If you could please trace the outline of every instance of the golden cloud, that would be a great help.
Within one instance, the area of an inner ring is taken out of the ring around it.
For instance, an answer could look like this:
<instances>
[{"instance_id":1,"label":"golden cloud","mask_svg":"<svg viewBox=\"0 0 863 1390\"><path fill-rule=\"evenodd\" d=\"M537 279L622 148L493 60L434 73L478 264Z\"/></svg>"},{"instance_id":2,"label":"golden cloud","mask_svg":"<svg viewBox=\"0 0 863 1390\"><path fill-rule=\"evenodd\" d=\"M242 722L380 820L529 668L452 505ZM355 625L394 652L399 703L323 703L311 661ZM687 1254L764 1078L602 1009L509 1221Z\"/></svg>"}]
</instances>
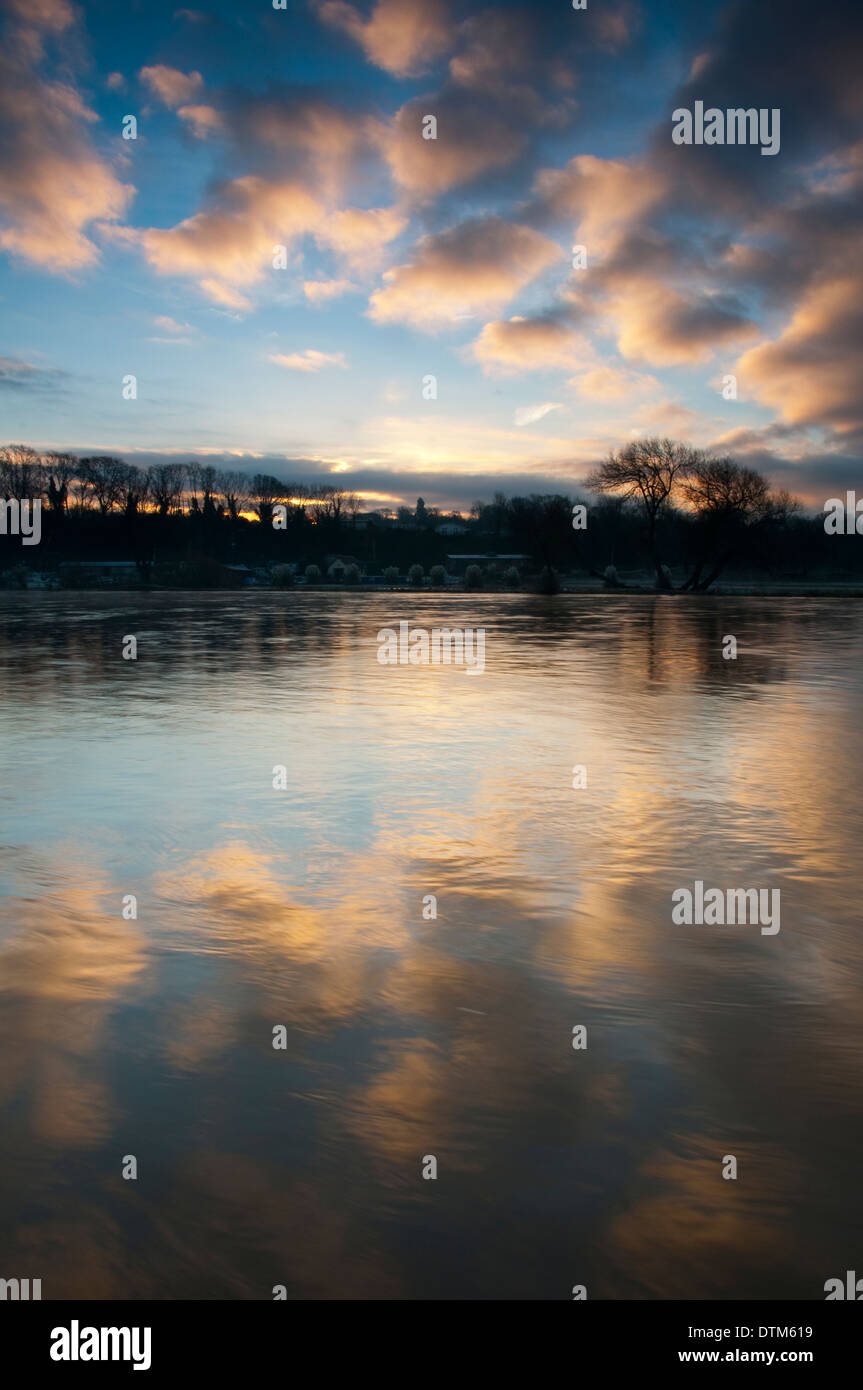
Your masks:
<instances>
[{"instance_id":1,"label":"golden cloud","mask_svg":"<svg viewBox=\"0 0 863 1390\"><path fill-rule=\"evenodd\" d=\"M788 325L776 341L756 345L741 357L735 369L747 389L760 400L776 408L784 420L792 424L828 423L840 434L863 428L863 407L860 388L860 325L863 308L863 277L851 274L816 286L805 295Z\"/></svg>"},{"instance_id":2,"label":"golden cloud","mask_svg":"<svg viewBox=\"0 0 863 1390\"><path fill-rule=\"evenodd\" d=\"M371 296L369 314L377 323L402 322L424 329L439 329L459 319L500 307L563 254L557 245L531 228L491 217L468 222L421 240L411 263L393 268L384 274L384 286Z\"/></svg>"},{"instance_id":3,"label":"golden cloud","mask_svg":"<svg viewBox=\"0 0 863 1390\"><path fill-rule=\"evenodd\" d=\"M439 0L377 0L369 18L365 19L356 7L342 0L320 0L314 8L323 22L347 34L360 45L370 62L394 75L401 77L415 75L423 71L451 45L454 31L446 6Z\"/></svg>"},{"instance_id":4,"label":"golden cloud","mask_svg":"<svg viewBox=\"0 0 863 1390\"><path fill-rule=\"evenodd\" d=\"M528 370L565 368L572 371L580 362L593 360L593 352L589 345L575 333L569 325L550 319L516 317L505 320L496 320L485 325L471 349L471 354L487 374L513 374Z\"/></svg>"},{"instance_id":5,"label":"golden cloud","mask_svg":"<svg viewBox=\"0 0 863 1390\"><path fill-rule=\"evenodd\" d=\"M389 124L379 124L373 131L396 184L416 200L427 201L490 170L508 165L524 150L528 138L512 113L478 99L456 101L446 96L410 101L398 111ZM426 115L434 115L438 123L437 139L423 138L423 122Z\"/></svg>"},{"instance_id":6,"label":"golden cloud","mask_svg":"<svg viewBox=\"0 0 863 1390\"><path fill-rule=\"evenodd\" d=\"M142 68L139 73L139 78L164 105L172 109L189 104L199 92L203 85L203 79L200 72L194 71L186 75L179 70L163 65L155 65Z\"/></svg>"},{"instance_id":7,"label":"golden cloud","mask_svg":"<svg viewBox=\"0 0 863 1390\"><path fill-rule=\"evenodd\" d=\"M59 0L11 5L12 20L6 29L0 67L0 121L6 134L0 152L0 212L3 218L0 247L33 262L51 273L81 270L97 261L99 252L86 230L96 221L112 222L122 216L135 190L118 179L107 161L93 149L87 127L97 120L66 73L62 82L40 75L42 56L41 30L57 33L69 27L75 18L73 8Z\"/></svg>"}]
</instances>

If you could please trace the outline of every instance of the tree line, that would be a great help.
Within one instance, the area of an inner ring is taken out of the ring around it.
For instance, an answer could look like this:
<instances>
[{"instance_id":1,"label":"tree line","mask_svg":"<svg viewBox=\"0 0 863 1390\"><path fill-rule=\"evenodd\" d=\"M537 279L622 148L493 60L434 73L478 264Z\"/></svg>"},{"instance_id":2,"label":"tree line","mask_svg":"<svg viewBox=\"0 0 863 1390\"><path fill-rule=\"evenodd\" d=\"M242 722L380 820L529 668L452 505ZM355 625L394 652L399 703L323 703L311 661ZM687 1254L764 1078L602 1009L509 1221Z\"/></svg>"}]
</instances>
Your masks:
<instances>
[{"instance_id":1,"label":"tree line","mask_svg":"<svg viewBox=\"0 0 863 1390\"><path fill-rule=\"evenodd\" d=\"M446 565L451 552L523 556L519 571L539 574L550 591L561 572L597 574L609 585L626 587L635 571L647 570L656 589L705 592L729 569L745 569L798 578L827 567L858 574L862 567L854 546L841 551L825 536L821 517L804 517L799 502L755 470L669 439L645 438L616 449L587 476L580 496L558 493L508 497L499 491L491 501L476 500L467 515L441 512L418 499L415 509L363 511L357 494L328 484L311 485L199 463L158 463L143 469L118 457L39 453L24 445L0 447L0 495L43 500L43 541L38 554L11 551L12 537L0 535L0 571L15 562L49 570L67 560L117 558L135 561L144 582L150 581L154 565L183 564L187 583L194 571L215 584L219 564L318 566L326 574L335 555L367 574ZM439 531L442 520L458 521L466 530L456 538ZM586 508L586 525L574 524L574 507ZM489 566L497 580L512 567Z\"/></svg>"},{"instance_id":2,"label":"tree line","mask_svg":"<svg viewBox=\"0 0 863 1390\"><path fill-rule=\"evenodd\" d=\"M163 517L173 514L209 513L235 520L247 510L263 521L271 521L273 504L281 502L299 506L311 502L336 519L344 513L354 517L360 508L356 495L330 486L311 487L287 482L265 474L249 475L242 472L221 469L197 462L156 464L143 469L116 456L76 456L66 453L39 453L25 445L8 445L0 448L0 493L4 497L43 498L49 511L61 518L73 511L95 511L103 516L119 513L129 516L149 511Z\"/></svg>"}]
</instances>

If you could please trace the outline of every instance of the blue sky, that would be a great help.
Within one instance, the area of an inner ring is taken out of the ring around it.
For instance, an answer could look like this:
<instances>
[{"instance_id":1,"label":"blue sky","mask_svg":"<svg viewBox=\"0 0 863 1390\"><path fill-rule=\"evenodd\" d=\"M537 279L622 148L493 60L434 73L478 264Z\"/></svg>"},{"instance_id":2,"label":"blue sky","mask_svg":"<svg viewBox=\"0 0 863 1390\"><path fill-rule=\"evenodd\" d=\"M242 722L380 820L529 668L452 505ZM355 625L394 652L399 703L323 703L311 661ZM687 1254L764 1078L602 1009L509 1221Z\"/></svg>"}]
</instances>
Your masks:
<instances>
[{"instance_id":1,"label":"blue sky","mask_svg":"<svg viewBox=\"0 0 863 1390\"><path fill-rule=\"evenodd\" d=\"M73 4L66 0L5 0L0 112L4 136L0 158L0 395L6 440L75 452L116 452L131 460L199 457L306 481L328 476L375 502L426 499L454 506L491 493L569 487L609 450L637 434L669 434L745 460L814 502L859 479L861 274L858 265L862 177L859 17L842 3L818 15L797 0L725 7L590 0L586 12L555 4L450 4L443 0L289 0L285 11L267 5ZM772 159L755 148L676 147L670 139L672 110L694 102L782 109L782 150ZM587 268L572 269L572 245L586 246ZM437 119L437 140L422 140L423 116ZM723 376L736 376L738 399L723 399ZM137 399L123 399L122 379L136 377ZM137 139L122 139L123 119L136 118ZM272 268L274 246L286 246L286 267ZM437 399L422 397L429 373L437 379Z\"/></svg>"}]
</instances>

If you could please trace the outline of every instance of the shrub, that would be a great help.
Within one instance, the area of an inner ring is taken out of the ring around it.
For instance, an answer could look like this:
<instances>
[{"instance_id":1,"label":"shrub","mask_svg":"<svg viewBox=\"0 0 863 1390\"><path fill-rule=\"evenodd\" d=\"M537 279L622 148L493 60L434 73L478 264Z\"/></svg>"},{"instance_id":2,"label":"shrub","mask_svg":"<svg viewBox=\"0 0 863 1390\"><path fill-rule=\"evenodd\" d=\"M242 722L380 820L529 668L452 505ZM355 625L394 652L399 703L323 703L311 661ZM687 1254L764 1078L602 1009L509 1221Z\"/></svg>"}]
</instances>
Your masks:
<instances>
[{"instance_id":1,"label":"shrub","mask_svg":"<svg viewBox=\"0 0 863 1390\"><path fill-rule=\"evenodd\" d=\"M500 571L499 566L494 562L492 562L487 565L485 573L488 581L494 583L498 581L500 576Z\"/></svg>"},{"instance_id":2,"label":"shrub","mask_svg":"<svg viewBox=\"0 0 863 1390\"><path fill-rule=\"evenodd\" d=\"M383 577L386 582L390 584L397 584L400 578L399 569L395 566L387 566L383 572Z\"/></svg>"},{"instance_id":3,"label":"shrub","mask_svg":"<svg viewBox=\"0 0 863 1390\"><path fill-rule=\"evenodd\" d=\"M538 587L538 593L546 595L553 595L560 592L560 581L558 575L550 566L546 565L543 569L539 578Z\"/></svg>"},{"instance_id":4,"label":"shrub","mask_svg":"<svg viewBox=\"0 0 863 1390\"><path fill-rule=\"evenodd\" d=\"M271 574L271 582L274 587L286 589L293 587L294 581L294 573L292 567L288 564L279 564L273 567Z\"/></svg>"},{"instance_id":5,"label":"shrub","mask_svg":"<svg viewBox=\"0 0 863 1390\"><path fill-rule=\"evenodd\" d=\"M436 564L431 567L429 574L430 582L436 586L442 586L446 584L447 573L445 567L441 564Z\"/></svg>"},{"instance_id":6,"label":"shrub","mask_svg":"<svg viewBox=\"0 0 863 1390\"><path fill-rule=\"evenodd\" d=\"M603 577L605 584L610 587L619 587L620 581L616 566L610 564L604 569Z\"/></svg>"},{"instance_id":7,"label":"shrub","mask_svg":"<svg viewBox=\"0 0 863 1390\"><path fill-rule=\"evenodd\" d=\"M344 569L344 581L348 584L355 584L359 583L361 575L359 566L355 563L351 563Z\"/></svg>"},{"instance_id":8,"label":"shrub","mask_svg":"<svg viewBox=\"0 0 863 1390\"><path fill-rule=\"evenodd\" d=\"M520 577L519 572L516 566L509 566L504 573L504 580L510 587L517 587L520 581Z\"/></svg>"},{"instance_id":9,"label":"shrub","mask_svg":"<svg viewBox=\"0 0 863 1390\"><path fill-rule=\"evenodd\" d=\"M328 573L328 577L331 582L340 583L344 581L345 573L345 566L342 561L336 560L329 568Z\"/></svg>"},{"instance_id":10,"label":"shrub","mask_svg":"<svg viewBox=\"0 0 863 1390\"><path fill-rule=\"evenodd\" d=\"M315 564L309 564L305 570L305 578L308 583L319 583L321 579L321 569Z\"/></svg>"},{"instance_id":11,"label":"shrub","mask_svg":"<svg viewBox=\"0 0 863 1390\"><path fill-rule=\"evenodd\" d=\"M422 565L415 563L408 568L407 579L409 584L415 587L422 585L424 577L424 571Z\"/></svg>"},{"instance_id":12,"label":"shrub","mask_svg":"<svg viewBox=\"0 0 863 1390\"><path fill-rule=\"evenodd\" d=\"M0 576L0 587L11 589L26 589L28 586L28 579L29 571L26 565L19 564L3 572L2 576Z\"/></svg>"},{"instance_id":13,"label":"shrub","mask_svg":"<svg viewBox=\"0 0 863 1390\"><path fill-rule=\"evenodd\" d=\"M467 590L477 590L481 588L482 584L482 574L480 568L477 564L471 564L467 566L464 577L464 585Z\"/></svg>"}]
</instances>

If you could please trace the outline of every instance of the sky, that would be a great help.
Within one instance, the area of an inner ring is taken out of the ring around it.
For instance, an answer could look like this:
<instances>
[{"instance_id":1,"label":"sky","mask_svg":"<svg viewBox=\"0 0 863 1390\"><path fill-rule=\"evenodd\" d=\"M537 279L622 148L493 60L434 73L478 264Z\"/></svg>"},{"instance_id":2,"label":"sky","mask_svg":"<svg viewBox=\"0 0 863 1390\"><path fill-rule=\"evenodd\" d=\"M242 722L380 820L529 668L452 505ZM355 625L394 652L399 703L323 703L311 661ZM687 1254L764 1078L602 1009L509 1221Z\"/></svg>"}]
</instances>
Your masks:
<instances>
[{"instance_id":1,"label":"sky","mask_svg":"<svg viewBox=\"0 0 863 1390\"><path fill-rule=\"evenodd\" d=\"M115 453L135 463L193 459L357 491L368 507L415 501L460 508L494 493L569 491L609 451L640 435L671 435L758 468L812 505L863 482L863 257L863 12L856 3L753 0L731 5L602 0L475 4L446 0L248 0L183 10L161 0L2 0L0 96L0 438L75 453ZM780 111L780 148L674 143L672 113L695 105Z\"/></svg>"}]
</instances>

